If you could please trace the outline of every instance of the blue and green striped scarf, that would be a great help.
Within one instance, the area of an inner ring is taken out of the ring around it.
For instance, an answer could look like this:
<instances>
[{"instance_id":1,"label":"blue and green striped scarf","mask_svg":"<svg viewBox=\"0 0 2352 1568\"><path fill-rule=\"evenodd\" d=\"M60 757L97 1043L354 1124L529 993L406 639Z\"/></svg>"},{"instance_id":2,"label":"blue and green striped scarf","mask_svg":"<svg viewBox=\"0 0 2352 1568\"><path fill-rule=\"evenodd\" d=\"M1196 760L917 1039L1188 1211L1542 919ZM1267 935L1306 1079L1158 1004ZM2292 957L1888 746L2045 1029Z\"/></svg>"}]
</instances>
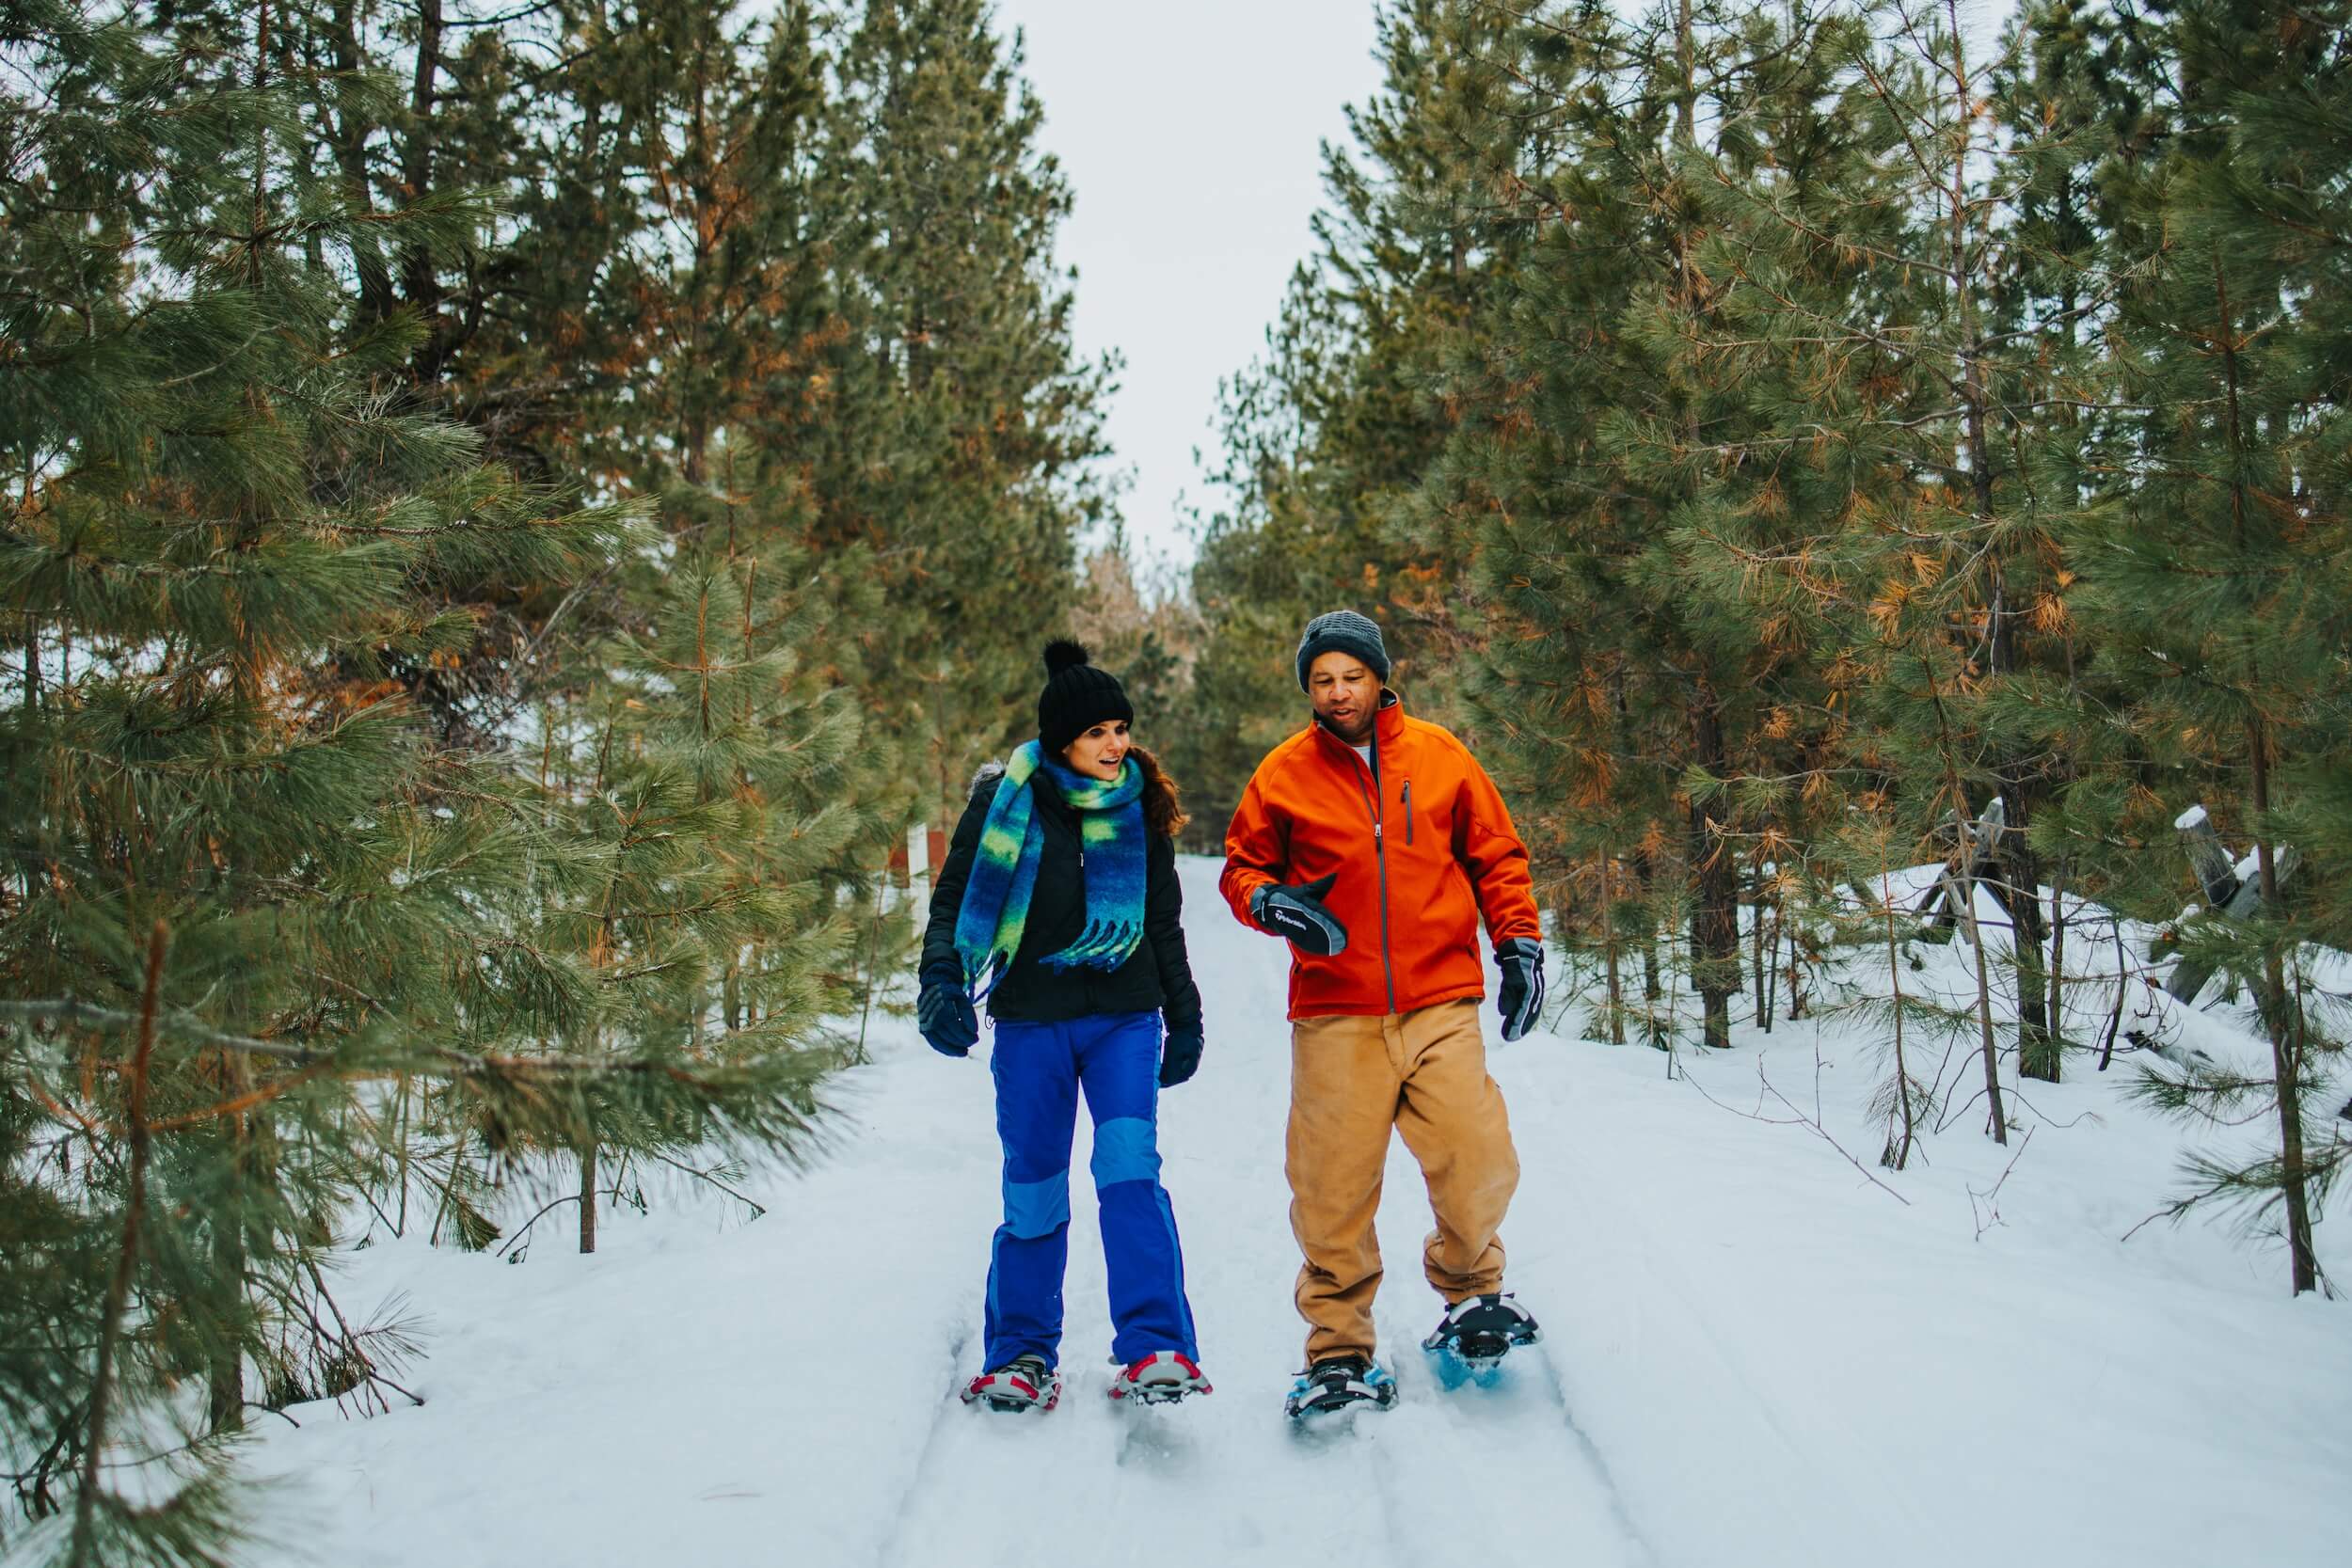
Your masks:
<instances>
[{"instance_id":1,"label":"blue and green striped scarf","mask_svg":"<svg viewBox=\"0 0 2352 1568\"><path fill-rule=\"evenodd\" d=\"M1120 779L1108 782L1081 775L1042 754L1041 744L1031 740L1013 752L988 810L958 915L955 937L967 985L977 998L999 978L1020 947L1043 844L1031 784L1041 768L1078 816L1088 921L1076 941L1039 961L1055 970L1089 966L1111 972L1125 962L1141 938L1147 877L1146 831L1141 804L1143 772L1132 755L1125 760Z\"/></svg>"}]
</instances>

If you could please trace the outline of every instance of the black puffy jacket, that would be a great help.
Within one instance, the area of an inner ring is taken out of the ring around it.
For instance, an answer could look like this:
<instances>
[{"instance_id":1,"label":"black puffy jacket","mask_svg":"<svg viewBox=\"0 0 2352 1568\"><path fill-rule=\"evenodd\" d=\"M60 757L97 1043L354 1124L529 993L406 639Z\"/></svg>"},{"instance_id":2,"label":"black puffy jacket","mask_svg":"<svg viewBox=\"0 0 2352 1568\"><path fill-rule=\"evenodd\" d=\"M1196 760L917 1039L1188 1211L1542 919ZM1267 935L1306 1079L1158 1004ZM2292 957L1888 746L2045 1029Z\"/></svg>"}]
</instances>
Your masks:
<instances>
[{"instance_id":1,"label":"black puffy jacket","mask_svg":"<svg viewBox=\"0 0 2352 1568\"><path fill-rule=\"evenodd\" d=\"M987 998L989 1012L998 1020L1054 1022L1092 1015L1163 1009L1169 1033L1198 1032L1201 1025L1201 1001L1190 970L1181 921L1181 892L1171 840L1157 832L1149 836L1144 933L1128 959L1113 972L1089 967L1049 970L1038 961L1075 942L1085 925L1085 896L1076 816L1041 768L1031 785L1042 838L1038 874L1020 947ZM978 839L1003 768L993 764L979 773L935 882L924 941L921 973L925 981L960 985L962 966L954 945L955 928Z\"/></svg>"}]
</instances>

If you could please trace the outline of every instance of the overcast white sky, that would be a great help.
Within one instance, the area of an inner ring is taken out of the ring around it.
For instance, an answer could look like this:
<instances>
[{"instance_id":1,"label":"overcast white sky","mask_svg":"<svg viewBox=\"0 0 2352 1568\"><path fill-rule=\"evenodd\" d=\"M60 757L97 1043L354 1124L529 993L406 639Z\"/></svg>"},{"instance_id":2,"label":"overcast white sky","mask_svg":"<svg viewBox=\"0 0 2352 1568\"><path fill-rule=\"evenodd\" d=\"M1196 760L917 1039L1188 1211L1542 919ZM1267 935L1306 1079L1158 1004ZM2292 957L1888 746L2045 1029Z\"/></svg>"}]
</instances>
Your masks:
<instances>
[{"instance_id":1,"label":"overcast white sky","mask_svg":"<svg viewBox=\"0 0 2352 1568\"><path fill-rule=\"evenodd\" d=\"M995 0L999 33L1023 33L1026 75L1045 107L1044 145L1060 159L1075 205L1059 237L1060 260L1078 270L1073 330L1083 354L1120 350L1126 361L1106 421L1114 466L1133 474L1123 509L1135 560L1146 571L1190 564L1194 550L1182 504L1214 505L1194 451L1215 457L1216 384L1258 356L1293 266L1310 250L1309 218L1321 203L1320 142L1345 140L1344 105L1367 102L1381 84L1375 50L1375 0ZM1962 0L1963 24L1981 54L2016 0ZM1639 0L1613 0L1629 13Z\"/></svg>"},{"instance_id":2,"label":"overcast white sky","mask_svg":"<svg viewBox=\"0 0 2352 1568\"><path fill-rule=\"evenodd\" d=\"M1377 87L1373 0L1198 0L1146 6L1127 0L996 0L999 32L1023 31L1028 77L1045 108L1044 146L1058 157L1074 194L1074 213L1060 233L1060 260L1078 270L1074 330L1082 353L1120 350L1126 361L1106 423L1117 462L1134 474L1123 511L1138 565L1190 562L1194 547L1177 511L1182 494L1207 502L1192 454L1213 451L1216 384L1258 355L1293 265L1309 251L1309 218L1321 200L1319 141L1345 137L1344 104L1364 102Z\"/></svg>"}]
</instances>

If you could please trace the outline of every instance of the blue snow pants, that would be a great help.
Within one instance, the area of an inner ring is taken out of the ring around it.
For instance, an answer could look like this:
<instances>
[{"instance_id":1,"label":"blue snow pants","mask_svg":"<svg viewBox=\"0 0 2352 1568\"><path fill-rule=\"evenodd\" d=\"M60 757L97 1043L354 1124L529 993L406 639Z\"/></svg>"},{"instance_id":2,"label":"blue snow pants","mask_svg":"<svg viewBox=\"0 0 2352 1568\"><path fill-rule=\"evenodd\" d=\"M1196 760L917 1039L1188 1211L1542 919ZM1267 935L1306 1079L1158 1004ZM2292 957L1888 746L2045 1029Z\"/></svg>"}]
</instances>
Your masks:
<instances>
[{"instance_id":1,"label":"blue snow pants","mask_svg":"<svg viewBox=\"0 0 2352 1568\"><path fill-rule=\"evenodd\" d=\"M1168 1196L1160 1184L1156 1133L1160 1023L1156 1011L1083 1017L1060 1022L996 1022L992 1057L998 1130L1003 1149L1003 1223L993 1236L985 1310L985 1367L993 1369L1026 1352L1057 1365L1070 1212L1069 1179L1078 1092L1083 1089L1094 1127L1091 1176L1098 1196L1116 1356L1123 1365L1163 1350L1199 1358L1193 1323L1184 1287L1181 1247Z\"/></svg>"}]
</instances>

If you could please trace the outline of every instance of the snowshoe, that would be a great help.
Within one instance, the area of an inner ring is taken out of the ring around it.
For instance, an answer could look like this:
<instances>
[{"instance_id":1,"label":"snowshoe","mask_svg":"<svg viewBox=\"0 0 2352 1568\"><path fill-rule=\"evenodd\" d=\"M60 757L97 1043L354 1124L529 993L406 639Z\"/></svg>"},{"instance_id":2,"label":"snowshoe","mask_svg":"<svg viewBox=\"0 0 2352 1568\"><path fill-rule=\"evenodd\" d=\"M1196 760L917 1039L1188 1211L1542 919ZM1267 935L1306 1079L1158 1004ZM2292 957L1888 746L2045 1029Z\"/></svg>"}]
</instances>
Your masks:
<instances>
[{"instance_id":1,"label":"snowshoe","mask_svg":"<svg viewBox=\"0 0 2352 1568\"><path fill-rule=\"evenodd\" d=\"M1396 1402L1398 1390L1393 1377L1370 1357L1351 1354L1317 1361L1298 1374L1285 1403L1285 1414L1295 1420L1367 1403L1377 1409L1386 1409Z\"/></svg>"},{"instance_id":2,"label":"snowshoe","mask_svg":"<svg viewBox=\"0 0 2352 1568\"><path fill-rule=\"evenodd\" d=\"M1127 1400L1137 1404L1174 1403L1190 1394L1208 1394L1214 1390L1193 1359L1173 1352L1154 1353L1126 1366L1112 1380L1108 1392L1113 1400Z\"/></svg>"},{"instance_id":3,"label":"snowshoe","mask_svg":"<svg viewBox=\"0 0 2352 1568\"><path fill-rule=\"evenodd\" d=\"M1450 1306L1438 1325L1422 1342L1422 1350L1440 1359L1447 1386L1455 1386L1466 1377L1490 1386L1506 1354L1514 1347L1537 1343L1542 1337L1535 1320L1506 1292L1470 1296Z\"/></svg>"},{"instance_id":4,"label":"snowshoe","mask_svg":"<svg viewBox=\"0 0 2352 1568\"><path fill-rule=\"evenodd\" d=\"M1050 1411L1057 1402L1062 1384L1057 1371L1036 1354L1024 1354L1000 1368L973 1378L961 1395L964 1403L985 1403L991 1410L1011 1413L1032 1410Z\"/></svg>"}]
</instances>

